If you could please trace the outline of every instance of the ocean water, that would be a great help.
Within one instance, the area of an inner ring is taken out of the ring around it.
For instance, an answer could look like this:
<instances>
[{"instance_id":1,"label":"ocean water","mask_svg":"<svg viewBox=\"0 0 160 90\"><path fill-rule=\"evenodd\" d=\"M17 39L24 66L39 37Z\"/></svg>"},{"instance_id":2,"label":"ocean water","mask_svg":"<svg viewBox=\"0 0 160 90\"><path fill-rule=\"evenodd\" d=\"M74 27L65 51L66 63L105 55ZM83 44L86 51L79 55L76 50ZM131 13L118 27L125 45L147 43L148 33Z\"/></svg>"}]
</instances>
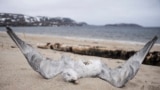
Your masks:
<instances>
[{"instance_id":1,"label":"ocean water","mask_svg":"<svg viewBox=\"0 0 160 90\"><path fill-rule=\"evenodd\" d=\"M59 36L75 38L79 38L97 40L112 40L121 41L130 42L145 43L154 37L155 35L159 37L159 39L157 41L158 44L160 44L160 28L149 28L131 27L113 27L95 26L85 26L81 27L75 26L72 27L68 26L62 26L58 27L55 26L51 27L12 27L15 32L25 33L36 34L46 35L55 36ZM5 31L7 30L3 27L0 27L0 31Z\"/></svg>"}]
</instances>

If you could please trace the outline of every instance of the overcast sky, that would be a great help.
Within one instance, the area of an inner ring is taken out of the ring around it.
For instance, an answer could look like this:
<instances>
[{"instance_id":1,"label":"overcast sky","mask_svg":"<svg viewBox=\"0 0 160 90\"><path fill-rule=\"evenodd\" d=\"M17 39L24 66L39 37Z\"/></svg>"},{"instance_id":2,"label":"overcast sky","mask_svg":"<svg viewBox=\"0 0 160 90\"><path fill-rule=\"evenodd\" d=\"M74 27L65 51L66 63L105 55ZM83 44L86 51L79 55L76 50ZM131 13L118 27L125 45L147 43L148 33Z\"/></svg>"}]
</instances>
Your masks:
<instances>
[{"instance_id":1,"label":"overcast sky","mask_svg":"<svg viewBox=\"0 0 160 90\"><path fill-rule=\"evenodd\" d=\"M0 12L3 13L17 13L29 15L33 16L37 16L62 17L68 17L74 19L74 20L79 22L84 21L88 23L88 24L101 25L107 24L124 23L136 23L145 26L160 26L160 0L0 0Z\"/></svg>"}]
</instances>

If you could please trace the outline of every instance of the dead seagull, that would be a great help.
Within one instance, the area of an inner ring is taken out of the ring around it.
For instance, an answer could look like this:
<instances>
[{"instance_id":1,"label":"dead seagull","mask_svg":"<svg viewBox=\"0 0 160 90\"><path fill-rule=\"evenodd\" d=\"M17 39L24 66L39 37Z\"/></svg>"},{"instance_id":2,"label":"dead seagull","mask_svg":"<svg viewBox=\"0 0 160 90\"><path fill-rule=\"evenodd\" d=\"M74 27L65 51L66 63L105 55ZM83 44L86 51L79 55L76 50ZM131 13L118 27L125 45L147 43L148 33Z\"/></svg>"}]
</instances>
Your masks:
<instances>
[{"instance_id":1,"label":"dead seagull","mask_svg":"<svg viewBox=\"0 0 160 90\"><path fill-rule=\"evenodd\" d=\"M11 38L16 44L27 60L29 64L32 68L46 79L49 79L54 77L59 74L63 74L62 75L65 81L72 82L76 84L79 82L77 81L79 78L88 77L97 77L108 82L112 85L116 87L122 87L130 80L134 78L134 77L137 73L143 61L147 54L150 50L156 41L157 40L157 36L156 36L144 46L141 50L136 53L131 57L123 64L113 69L110 68L104 63L99 60L87 60L87 63L85 60L81 60L75 61L77 60L72 60L69 56L65 56L63 55L60 60L52 60L49 58L43 57L43 55L38 52L30 45L23 41L14 33L10 27L6 27L7 31L8 34Z\"/></svg>"}]
</instances>

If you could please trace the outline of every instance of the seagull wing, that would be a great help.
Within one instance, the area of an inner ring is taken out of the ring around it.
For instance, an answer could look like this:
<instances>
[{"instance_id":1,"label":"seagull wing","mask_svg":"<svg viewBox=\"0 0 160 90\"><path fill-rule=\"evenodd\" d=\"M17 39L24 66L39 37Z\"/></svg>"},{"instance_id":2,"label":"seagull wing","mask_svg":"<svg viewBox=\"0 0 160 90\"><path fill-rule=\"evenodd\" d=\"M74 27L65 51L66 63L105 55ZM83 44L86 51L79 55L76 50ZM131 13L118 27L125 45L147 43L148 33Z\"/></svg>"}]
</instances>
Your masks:
<instances>
[{"instance_id":1,"label":"seagull wing","mask_svg":"<svg viewBox=\"0 0 160 90\"><path fill-rule=\"evenodd\" d=\"M13 31L10 27L6 27L7 31L8 34L11 38L16 44L25 57L32 68L39 73L45 78L48 79L53 77L62 72L63 66L63 60L56 60L52 60L49 58L44 57L38 52L30 45L20 39ZM63 59L65 57L61 58Z\"/></svg>"},{"instance_id":2,"label":"seagull wing","mask_svg":"<svg viewBox=\"0 0 160 90\"><path fill-rule=\"evenodd\" d=\"M157 36L155 36L152 40L147 43L141 50L136 53L131 57L122 65L116 68L112 69L108 67L107 66L107 65L103 63L102 67L103 67L102 71L99 76L99 78L100 78L108 82L114 86L119 87L120 87L124 86L127 82L133 78L134 78L134 77L138 71L145 57L152 47L156 41L157 40Z\"/></svg>"}]
</instances>

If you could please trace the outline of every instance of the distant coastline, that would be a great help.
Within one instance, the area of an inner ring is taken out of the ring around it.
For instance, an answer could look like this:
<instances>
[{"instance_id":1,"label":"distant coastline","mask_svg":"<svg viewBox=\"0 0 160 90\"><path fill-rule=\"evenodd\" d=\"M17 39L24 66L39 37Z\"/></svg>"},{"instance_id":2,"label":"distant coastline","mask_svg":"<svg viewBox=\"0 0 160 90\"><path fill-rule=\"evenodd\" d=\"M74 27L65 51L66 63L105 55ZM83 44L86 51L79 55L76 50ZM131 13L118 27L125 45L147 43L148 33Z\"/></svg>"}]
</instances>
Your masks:
<instances>
[{"instance_id":1,"label":"distant coastline","mask_svg":"<svg viewBox=\"0 0 160 90\"><path fill-rule=\"evenodd\" d=\"M63 17L54 17L38 16L32 16L20 14L6 13L0 13L0 26L7 26L5 25L14 26L83 26L88 24L85 22L77 22L74 20L69 18Z\"/></svg>"},{"instance_id":2,"label":"distant coastline","mask_svg":"<svg viewBox=\"0 0 160 90\"><path fill-rule=\"evenodd\" d=\"M138 27L142 28L143 26L136 24L131 23L129 24L125 23L122 23L118 24L106 24L105 27Z\"/></svg>"},{"instance_id":3,"label":"distant coastline","mask_svg":"<svg viewBox=\"0 0 160 90\"><path fill-rule=\"evenodd\" d=\"M0 27L7 26L5 25L14 26L88 26L86 25L90 26L94 26L95 25L90 25L85 22L78 22L70 18L64 17L55 17L39 16L31 16L22 14L6 13L0 13ZM112 27L138 27L142 28L143 26L137 24L131 23L119 23L115 24L111 24L101 25L99 26Z\"/></svg>"}]
</instances>

